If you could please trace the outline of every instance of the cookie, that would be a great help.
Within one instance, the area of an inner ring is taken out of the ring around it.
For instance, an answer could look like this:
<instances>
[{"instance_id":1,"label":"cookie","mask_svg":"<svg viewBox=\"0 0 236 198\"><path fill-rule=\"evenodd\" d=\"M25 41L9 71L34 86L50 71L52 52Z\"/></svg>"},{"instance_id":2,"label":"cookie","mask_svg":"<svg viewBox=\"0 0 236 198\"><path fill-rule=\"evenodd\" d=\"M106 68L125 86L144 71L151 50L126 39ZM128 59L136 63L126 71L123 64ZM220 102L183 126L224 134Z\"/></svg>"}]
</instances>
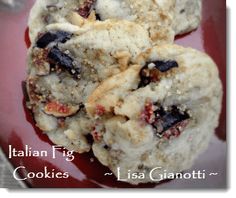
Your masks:
<instances>
[{"instance_id":1,"label":"cookie","mask_svg":"<svg viewBox=\"0 0 236 198\"><path fill-rule=\"evenodd\" d=\"M201 0L181 0L159 1L153 1L147 0L143 1L131 0L123 0L119 1L115 0L97 0L95 7L96 11L102 20L111 18L122 19L138 22L137 23L141 24L150 31L150 35L152 39L154 44L167 43L173 41L173 33L168 27L172 26L173 29L176 35L183 34L191 31L195 29L199 26L201 19L201 14L202 4ZM160 35L165 35L166 32L166 39ZM155 33L157 36L156 38Z\"/></svg>"},{"instance_id":2,"label":"cookie","mask_svg":"<svg viewBox=\"0 0 236 198\"><path fill-rule=\"evenodd\" d=\"M51 24L45 27L39 34L29 51L28 56L28 66L29 64L27 83L27 88L30 101L29 104L32 110L37 126L48 135L53 142L69 149L81 153L86 152L90 150L90 145L87 137L92 129L93 125L85 110L84 105L88 97L99 84L107 78L120 72L125 70L128 66L130 61L134 61L141 52L150 46L148 34L141 26L132 22L109 20L103 22L97 21L90 22L86 20L78 26L67 23L61 23ZM134 36L134 32L139 33Z\"/></svg>"},{"instance_id":3,"label":"cookie","mask_svg":"<svg viewBox=\"0 0 236 198\"><path fill-rule=\"evenodd\" d=\"M145 0L97 0L95 6L95 10L97 14L101 20L112 19L126 20L133 21L141 25L147 30L149 31L150 37L154 45L157 44L172 43L174 39L174 32L171 27L173 22L174 12L175 0L166 1L158 0L155 1Z\"/></svg>"},{"instance_id":4,"label":"cookie","mask_svg":"<svg viewBox=\"0 0 236 198\"><path fill-rule=\"evenodd\" d=\"M68 22L67 17L69 10L74 10L78 9L79 1L80 0L61 1L63 0L37 0L31 10L29 16L28 23L29 31L29 35L31 42L34 42L34 40L38 35L39 32L46 26L52 23L59 23L59 22L63 23Z\"/></svg>"},{"instance_id":5,"label":"cookie","mask_svg":"<svg viewBox=\"0 0 236 198\"><path fill-rule=\"evenodd\" d=\"M175 35L187 33L197 28L200 23L201 17L201 9L202 5L201 0L175 0L163 1L159 0L155 1L145 0L103 0L70 0L66 1L58 0L37 0L30 12L29 20L28 24L29 28L29 33L31 41L33 41L41 30L46 26L53 23L63 23L70 22L71 13L75 12L85 19L98 20L102 20L112 19L132 21L139 24L148 31L153 45L167 43L173 43Z\"/></svg>"},{"instance_id":6,"label":"cookie","mask_svg":"<svg viewBox=\"0 0 236 198\"><path fill-rule=\"evenodd\" d=\"M214 131L218 125L218 121L221 108L222 94L222 87L217 68L213 60L205 54L196 50L175 45L165 45L152 48L141 54L136 60L136 65L131 66L125 71L108 79L98 86L90 96L85 106L88 113L96 122L91 133L94 137L93 152L102 164L109 167L118 178L126 178L126 182L134 184L152 182L158 182L162 180L161 176L165 173L178 173L191 167L200 153L206 149ZM127 178L127 174L143 174L145 178Z\"/></svg>"},{"instance_id":7,"label":"cookie","mask_svg":"<svg viewBox=\"0 0 236 198\"><path fill-rule=\"evenodd\" d=\"M175 17L173 25L176 35L183 34L191 31L197 28L200 24L201 20L202 4L202 0L176 0L175 11Z\"/></svg>"},{"instance_id":8,"label":"cookie","mask_svg":"<svg viewBox=\"0 0 236 198\"><path fill-rule=\"evenodd\" d=\"M174 10L174 1L165 1L167 2L159 1L153 1L145 0L145 2L141 1L127 0L128 1L106 0L71 0L67 1L57 0L52 0L48 1L44 0L37 0L30 13L29 20L28 24L29 28L30 37L31 41L37 36L38 32L44 28L47 25L54 23L62 23L69 22L71 13L74 12L78 14L82 17L86 19L100 20L113 19L123 19L135 22L139 24L149 32L151 40L155 44L164 43L168 42L169 43L173 42L174 37L174 33L171 27ZM114 13L114 9L116 10Z\"/></svg>"}]
</instances>

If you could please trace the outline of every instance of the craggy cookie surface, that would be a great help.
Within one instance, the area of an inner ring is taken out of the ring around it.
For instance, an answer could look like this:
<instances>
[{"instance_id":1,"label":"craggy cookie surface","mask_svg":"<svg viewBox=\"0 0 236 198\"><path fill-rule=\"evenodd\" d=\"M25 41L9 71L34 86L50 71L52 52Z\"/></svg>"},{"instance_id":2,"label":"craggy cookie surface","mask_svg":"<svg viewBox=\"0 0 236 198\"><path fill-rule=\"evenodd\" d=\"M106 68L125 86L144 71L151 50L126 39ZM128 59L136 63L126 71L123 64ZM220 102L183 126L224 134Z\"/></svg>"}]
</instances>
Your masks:
<instances>
[{"instance_id":1,"label":"craggy cookie surface","mask_svg":"<svg viewBox=\"0 0 236 198\"><path fill-rule=\"evenodd\" d=\"M37 0L31 12L29 22L29 31L32 44L28 54L28 66L27 89L29 98L28 105L32 110L37 126L48 135L52 142L80 153L88 152L92 148L95 155L102 164L110 168L115 175L122 177L128 173L142 173L146 176L142 180L131 179L126 182L133 184L153 182L147 175L153 168L160 167L152 175L159 180L159 175L165 172L176 173L190 168L197 157L207 146L215 128L217 127L222 97L222 88L216 65L209 56L196 50L173 45L174 35L188 32L194 29L199 25L201 16L201 1L183 0L79 0Z\"/></svg>"},{"instance_id":2,"label":"craggy cookie surface","mask_svg":"<svg viewBox=\"0 0 236 198\"><path fill-rule=\"evenodd\" d=\"M174 32L171 27L174 10L174 0L168 1L155 1L145 0L145 2L138 0L139 1L127 0L128 1L106 0L101 1L99 0L70 0L66 1L58 0L37 0L34 6L31 11L29 19L29 26L31 42L35 38L40 30L45 26L52 23L64 23L69 21L70 15L73 11L74 12L78 13L81 17L86 18L90 18L93 13L95 16L94 20L117 19L123 19L131 21L136 22L149 32L150 37L154 44L159 43L169 43L173 42L174 36ZM116 10L114 13L114 9Z\"/></svg>"},{"instance_id":3,"label":"craggy cookie surface","mask_svg":"<svg viewBox=\"0 0 236 198\"><path fill-rule=\"evenodd\" d=\"M218 71L214 62L206 55L195 50L173 45L166 45L151 49L141 55L137 60L138 65L134 65L125 71L109 79L101 84L90 96L86 105L86 109L90 116L97 118L96 124L92 133L94 137L93 151L95 155L103 164L107 166L118 176L125 177L127 172L138 173L143 172L147 174L155 167L162 167L154 172L156 178L165 171L172 173L179 172L190 168L197 157L207 146L216 126L217 128L219 115L221 109L222 91L222 87L218 75ZM148 176L142 180L129 180L129 183L152 182ZM117 173L117 167L121 169Z\"/></svg>"},{"instance_id":4,"label":"craggy cookie surface","mask_svg":"<svg viewBox=\"0 0 236 198\"><path fill-rule=\"evenodd\" d=\"M175 12L175 16L173 28L174 28L176 34L183 34L191 31L197 28L201 22L202 0L176 0Z\"/></svg>"},{"instance_id":5,"label":"craggy cookie surface","mask_svg":"<svg viewBox=\"0 0 236 198\"><path fill-rule=\"evenodd\" d=\"M38 33L47 25L54 23L61 23L70 22L71 13L76 13L85 19L92 18L92 20L103 20L112 19L132 21L142 26L146 30L148 31L152 44L172 43L174 40L174 35L186 33L198 27L201 19L201 0L165 0L167 1L159 0L154 1L148 0L69 0L65 1L59 0L37 0L30 13L29 20L29 28L30 38L32 42L36 38Z\"/></svg>"},{"instance_id":6,"label":"craggy cookie surface","mask_svg":"<svg viewBox=\"0 0 236 198\"><path fill-rule=\"evenodd\" d=\"M158 0L154 1L146 0L97 0L95 5L95 9L99 16L103 20L111 18L127 20L136 22L149 31L150 37L153 43L153 44L172 43L174 39L174 31L172 30L172 26L174 14L175 0L166 1Z\"/></svg>"},{"instance_id":7,"label":"craggy cookie surface","mask_svg":"<svg viewBox=\"0 0 236 198\"><path fill-rule=\"evenodd\" d=\"M150 46L148 34L138 25L131 22L121 21L112 21L108 20L103 22L87 22L79 27L66 23L62 23L52 24L48 26L40 33L32 47L30 48L28 57L29 71L27 82L27 86L30 103L38 127L48 134L51 140L55 143L64 146L69 149L82 153L90 150L90 145L86 138L91 131L93 125L88 117L84 108L84 104L91 93L103 80L126 69L130 61L135 59L141 52ZM133 32L140 33L134 37ZM100 41L102 37L105 41Z\"/></svg>"},{"instance_id":8,"label":"craggy cookie surface","mask_svg":"<svg viewBox=\"0 0 236 198\"><path fill-rule=\"evenodd\" d=\"M173 31L170 30L173 28L175 35L186 33L191 31L195 29L199 26L201 19L202 0L164 0L166 1L158 0L154 1L148 0L97 0L95 6L95 10L99 15L102 20L111 18L122 19L133 21L140 24L149 30L151 38L154 44L167 43L173 41Z\"/></svg>"}]
</instances>

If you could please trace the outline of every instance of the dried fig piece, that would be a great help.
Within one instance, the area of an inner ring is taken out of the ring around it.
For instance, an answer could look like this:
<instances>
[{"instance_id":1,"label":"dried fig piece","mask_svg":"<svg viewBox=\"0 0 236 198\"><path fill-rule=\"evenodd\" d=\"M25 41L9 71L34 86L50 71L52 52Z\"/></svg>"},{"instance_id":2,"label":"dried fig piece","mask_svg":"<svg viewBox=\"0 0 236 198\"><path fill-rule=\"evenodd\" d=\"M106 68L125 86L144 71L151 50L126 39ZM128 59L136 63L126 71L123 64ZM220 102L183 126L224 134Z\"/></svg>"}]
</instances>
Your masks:
<instances>
[{"instance_id":1,"label":"dried fig piece","mask_svg":"<svg viewBox=\"0 0 236 198\"><path fill-rule=\"evenodd\" d=\"M42 100L43 96L42 95L38 90L37 84L38 80L38 78L36 77L32 78L29 78L27 81L27 85L28 95L31 102L35 102L36 103Z\"/></svg>"},{"instance_id":2,"label":"dried fig piece","mask_svg":"<svg viewBox=\"0 0 236 198\"><path fill-rule=\"evenodd\" d=\"M47 103L44 108L44 112L49 115L53 115L55 117L60 117L58 118L71 116L77 113L80 109L80 105L73 105L63 104L57 101L54 101Z\"/></svg>"},{"instance_id":3,"label":"dried fig piece","mask_svg":"<svg viewBox=\"0 0 236 198\"><path fill-rule=\"evenodd\" d=\"M168 71L176 67L178 67L178 63L175 61L170 60L168 61L159 61L159 60L157 61L149 62L141 69L140 74L140 78L141 80L138 87L140 87L138 88L144 87L153 82L158 82L160 79L161 73L167 72Z\"/></svg>"},{"instance_id":4,"label":"dried fig piece","mask_svg":"<svg viewBox=\"0 0 236 198\"><path fill-rule=\"evenodd\" d=\"M165 111L162 107L154 112L156 119L154 123L153 123L155 127L155 122L156 122L160 121L162 125L163 130L159 133L161 133L168 130L169 129L179 123L190 118L190 117L186 111L185 112L181 112L176 106L172 106L170 109Z\"/></svg>"},{"instance_id":5,"label":"dried fig piece","mask_svg":"<svg viewBox=\"0 0 236 198\"><path fill-rule=\"evenodd\" d=\"M88 17L93 9L94 5L96 2L96 0L85 0L83 4L78 10L77 12L80 13L78 14L84 18L88 18Z\"/></svg>"},{"instance_id":6,"label":"dried fig piece","mask_svg":"<svg viewBox=\"0 0 236 198\"><path fill-rule=\"evenodd\" d=\"M158 104L153 104L151 101L147 100L145 107L142 113L141 114L141 119L152 126L154 130L155 133L160 137L164 137L168 139L173 136L176 137L180 135L187 125L190 118L189 113L188 115L187 110L181 111L178 107L174 105L170 107L164 109L163 107Z\"/></svg>"},{"instance_id":7,"label":"dried fig piece","mask_svg":"<svg viewBox=\"0 0 236 198\"><path fill-rule=\"evenodd\" d=\"M159 71L164 72L165 72L175 67L178 67L178 63L177 62L172 60L164 61L158 61L160 60L152 62Z\"/></svg>"},{"instance_id":8,"label":"dried fig piece","mask_svg":"<svg viewBox=\"0 0 236 198\"><path fill-rule=\"evenodd\" d=\"M79 78L81 70L80 68L81 68L80 66L76 66L76 64L73 58L72 58L67 54L63 52L61 52L59 48L55 46L49 51L48 56L48 58L51 64L57 65L58 66L62 68L62 69L66 69L70 74L77 78Z\"/></svg>"},{"instance_id":9,"label":"dried fig piece","mask_svg":"<svg viewBox=\"0 0 236 198\"><path fill-rule=\"evenodd\" d=\"M48 75L50 72L50 65L47 60L48 52L48 51L49 50L45 49L34 48L32 52L32 62L36 70L38 76L39 74L39 76Z\"/></svg>"},{"instance_id":10,"label":"dried fig piece","mask_svg":"<svg viewBox=\"0 0 236 198\"><path fill-rule=\"evenodd\" d=\"M39 37L38 41L37 39L36 46L39 48L43 48L47 47L50 43L54 42L59 43L64 43L71 38L72 34L64 31L59 31L55 32L47 32Z\"/></svg>"}]
</instances>

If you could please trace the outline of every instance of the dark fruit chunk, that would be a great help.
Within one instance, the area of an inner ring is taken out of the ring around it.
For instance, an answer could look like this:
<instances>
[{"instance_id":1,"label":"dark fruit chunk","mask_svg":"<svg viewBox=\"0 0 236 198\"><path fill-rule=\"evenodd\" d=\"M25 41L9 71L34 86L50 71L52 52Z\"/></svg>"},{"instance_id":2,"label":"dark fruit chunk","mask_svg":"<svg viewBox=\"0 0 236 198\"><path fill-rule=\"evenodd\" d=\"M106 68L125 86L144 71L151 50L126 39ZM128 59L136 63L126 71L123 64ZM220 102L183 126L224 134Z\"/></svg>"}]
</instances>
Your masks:
<instances>
[{"instance_id":1,"label":"dark fruit chunk","mask_svg":"<svg viewBox=\"0 0 236 198\"><path fill-rule=\"evenodd\" d=\"M144 87L149 84L151 83L151 79L149 75L150 74L149 70L147 66L146 66L142 68L139 75L140 75L140 78L141 80L138 86L138 88L140 88Z\"/></svg>"},{"instance_id":2,"label":"dark fruit chunk","mask_svg":"<svg viewBox=\"0 0 236 198\"><path fill-rule=\"evenodd\" d=\"M158 104L153 104L151 101L147 100L145 107L142 113L141 114L141 119L152 126L156 134L160 137L164 137L168 139L173 136L176 137L180 135L187 125L190 117L186 110L184 111L181 110L175 106L170 107L165 110L163 107Z\"/></svg>"},{"instance_id":3,"label":"dark fruit chunk","mask_svg":"<svg viewBox=\"0 0 236 198\"><path fill-rule=\"evenodd\" d=\"M175 61L156 61L152 63L156 64L155 65L155 66L159 71L164 72L165 72L175 67L178 67L178 63Z\"/></svg>"},{"instance_id":4,"label":"dark fruit chunk","mask_svg":"<svg viewBox=\"0 0 236 198\"><path fill-rule=\"evenodd\" d=\"M72 58L68 55L62 52L56 47L55 46L49 51L48 56L48 58L51 64L53 64L57 65L63 69L65 69L72 75L76 77L78 77L80 74L80 67L76 68L75 65L73 58Z\"/></svg>"},{"instance_id":5,"label":"dark fruit chunk","mask_svg":"<svg viewBox=\"0 0 236 198\"><path fill-rule=\"evenodd\" d=\"M104 145L103 147L104 149L109 150L110 148L108 145Z\"/></svg>"},{"instance_id":6,"label":"dark fruit chunk","mask_svg":"<svg viewBox=\"0 0 236 198\"><path fill-rule=\"evenodd\" d=\"M183 14L185 11L185 9L181 9L183 10L180 10L180 14Z\"/></svg>"},{"instance_id":7,"label":"dark fruit chunk","mask_svg":"<svg viewBox=\"0 0 236 198\"><path fill-rule=\"evenodd\" d=\"M153 62L149 62L141 69L140 74L140 78L141 80L139 84L138 88L144 87L151 83L152 82L156 82L160 80L160 73L165 72L166 72L171 69L175 67L178 67L178 63L175 61L155 61ZM153 64L154 66L149 68L149 64L150 65Z\"/></svg>"},{"instance_id":8,"label":"dark fruit chunk","mask_svg":"<svg viewBox=\"0 0 236 198\"><path fill-rule=\"evenodd\" d=\"M100 15L96 13L95 16L96 16L96 20L101 21L101 19Z\"/></svg>"},{"instance_id":9,"label":"dark fruit chunk","mask_svg":"<svg viewBox=\"0 0 236 198\"><path fill-rule=\"evenodd\" d=\"M39 38L36 44L37 47L39 48L43 48L47 47L48 44L56 40L56 35L50 32L48 32L46 33Z\"/></svg>"},{"instance_id":10,"label":"dark fruit chunk","mask_svg":"<svg viewBox=\"0 0 236 198\"><path fill-rule=\"evenodd\" d=\"M47 47L50 43L54 42L59 43L59 42L64 43L71 38L71 34L67 32L61 31L57 31L59 32L51 33L53 32L48 32L42 35L38 40L36 44L38 48L43 48Z\"/></svg>"},{"instance_id":11,"label":"dark fruit chunk","mask_svg":"<svg viewBox=\"0 0 236 198\"><path fill-rule=\"evenodd\" d=\"M89 134L85 135L85 137L86 139L88 144L91 145L95 142L94 141L92 134Z\"/></svg>"},{"instance_id":12,"label":"dark fruit chunk","mask_svg":"<svg viewBox=\"0 0 236 198\"><path fill-rule=\"evenodd\" d=\"M159 79L159 72L155 67L151 69L148 68L148 65L147 65L143 67L140 72L140 78L141 80L139 84L138 88L144 87L151 83L152 82L157 82Z\"/></svg>"},{"instance_id":13,"label":"dark fruit chunk","mask_svg":"<svg viewBox=\"0 0 236 198\"><path fill-rule=\"evenodd\" d=\"M84 18L88 18L88 17L90 14L92 10L94 5L96 2L96 0L85 0L85 2L83 4L78 10L79 15L83 17Z\"/></svg>"},{"instance_id":14,"label":"dark fruit chunk","mask_svg":"<svg viewBox=\"0 0 236 198\"><path fill-rule=\"evenodd\" d=\"M64 53L60 51L57 47L53 47L49 52L48 57L53 63L64 67L67 69L73 69L73 59L71 57Z\"/></svg>"},{"instance_id":15,"label":"dark fruit chunk","mask_svg":"<svg viewBox=\"0 0 236 198\"><path fill-rule=\"evenodd\" d=\"M156 118L160 117L159 119L159 123L161 120L163 131L163 132L169 129L178 123L179 123L187 119L189 119L189 115L185 112L180 112L178 108L176 106L172 106L171 110L169 111L164 111L163 108L154 112Z\"/></svg>"}]
</instances>

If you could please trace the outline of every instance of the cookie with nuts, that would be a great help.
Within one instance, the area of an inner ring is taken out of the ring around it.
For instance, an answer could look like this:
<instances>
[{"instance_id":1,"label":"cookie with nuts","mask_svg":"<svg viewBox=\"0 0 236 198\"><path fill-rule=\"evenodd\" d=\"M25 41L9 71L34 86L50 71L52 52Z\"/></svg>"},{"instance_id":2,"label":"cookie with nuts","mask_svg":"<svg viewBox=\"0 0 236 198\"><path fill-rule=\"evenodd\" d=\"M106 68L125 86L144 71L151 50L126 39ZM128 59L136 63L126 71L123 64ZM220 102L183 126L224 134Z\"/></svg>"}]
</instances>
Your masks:
<instances>
[{"instance_id":1,"label":"cookie with nuts","mask_svg":"<svg viewBox=\"0 0 236 198\"><path fill-rule=\"evenodd\" d=\"M218 124L219 115L221 110L222 92L222 87L217 68L213 60L207 55L194 49L181 47L176 45L164 45L152 48L141 54L136 60L137 65L132 65L125 71L104 81L90 96L85 106L89 116L97 119L97 124L101 130L102 137L93 144L93 151L100 162L109 167L116 176L125 177L128 171L132 173L148 172L156 167L163 167L155 171L155 178L166 171L171 173L180 172L191 167L194 161L198 156L207 146ZM127 182L134 184L152 182L146 174L145 180L131 179ZM97 108L103 108L103 114L97 114ZM118 174L117 167L121 167Z\"/></svg>"}]
</instances>

